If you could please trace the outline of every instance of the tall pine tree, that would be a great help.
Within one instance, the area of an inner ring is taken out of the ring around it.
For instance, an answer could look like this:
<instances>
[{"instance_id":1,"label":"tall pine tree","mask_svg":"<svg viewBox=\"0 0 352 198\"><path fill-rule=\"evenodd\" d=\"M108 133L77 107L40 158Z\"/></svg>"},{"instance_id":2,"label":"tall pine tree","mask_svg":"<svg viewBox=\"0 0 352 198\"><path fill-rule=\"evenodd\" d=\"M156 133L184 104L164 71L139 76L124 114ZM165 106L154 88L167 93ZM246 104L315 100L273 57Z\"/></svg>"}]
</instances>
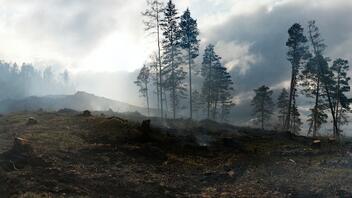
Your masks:
<instances>
[{"instance_id":1,"label":"tall pine tree","mask_svg":"<svg viewBox=\"0 0 352 198\"><path fill-rule=\"evenodd\" d=\"M287 116L285 122L285 126L286 130L291 130L289 127L293 125L289 122L293 119L291 119L291 114L294 108L297 108L295 104L296 104L296 96L297 84L300 68L301 70L302 65L309 56L307 43L308 39L304 36L303 31L304 31L300 24L296 23L288 30L289 38L286 44L288 48L287 57L291 64L291 79L289 97L289 101L287 107L288 108L287 112Z\"/></svg>"},{"instance_id":2,"label":"tall pine tree","mask_svg":"<svg viewBox=\"0 0 352 198\"><path fill-rule=\"evenodd\" d=\"M326 59L322 55L326 48L326 46L323 41L324 41L321 37L318 27L315 25L315 21L310 21L308 25L308 35L313 51L312 56L306 65L302 72L303 80L303 90L307 95L315 98L314 106L310 113L309 118L310 125L308 133L312 133L314 138L317 134L317 130L320 128L321 124L326 122L328 116L326 115L325 111L328 107L326 99L326 94L323 89L324 83L323 84L324 78L324 71L323 67L327 65Z\"/></svg>"},{"instance_id":3,"label":"tall pine tree","mask_svg":"<svg viewBox=\"0 0 352 198\"><path fill-rule=\"evenodd\" d=\"M332 65L331 69L334 74L335 81L336 83L336 87L334 88L333 99L334 103L335 115L337 122L337 132L335 132L336 135L341 133L342 131L341 126L348 123L347 114L351 110L350 106L351 102L351 98L346 97L346 93L350 92L351 89L349 84L350 78L348 76L349 64L347 60L344 60L340 58L337 58L333 63L333 67Z\"/></svg>"},{"instance_id":4,"label":"tall pine tree","mask_svg":"<svg viewBox=\"0 0 352 198\"><path fill-rule=\"evenodd\" d=\"M220 120L225 121L227 121L227 117L231 112L232 107L236 104L233 103L233 97L234 91L232 78L228 71L226 67L218 61L215 68L216 73L215 84L216 97L214 103L215 103L213 113L213 119L215 120L218 113L219 113L220 113ZM219 112L218 112L218 108L219 108Z\"/></svg>"},{"instance_id":5,"label":"tall pine tree","mask_svg":"<svg viewBox=\"0 0 352 198\"><path fill-rule=\"evenodd\" d=\"M215 53L213 45L209 44L206 48L203 55L203 59L201 71L201 75L204 79L202 90L202 94L205 98L205 99L207 106L207 118L210 119L210 117L211 107L214 96L213 90L215 86L214 67L215 64L219 61L220 57Z\"/></svg>"},{"instance_id":6,"label":"tall pine tree","mask_svg":"<svg viewBox=\"0 0 352 198\"><path fill-rule=\"evenodd\" d=\"M192 119L193 110L192 105L192 65L194 61L194 60L199 54L199 42L200 42L198 38L199 36L199 31L197 25L197 21L191 17L191 14L188 8L181 17L180 25L181 33L181 47L187 51L187 55L189 79L189 100L190 118Z\"/></svg>"},{"instance_id":7,"label":"tall pine tree","mask_svg":"<svg viewBox=\"0 0 352 198\"><path fill-rule=\"evenodd\" d=\"M186 77L186 74L181 67L182 60L180 44L181 40L181 33L179 25L179 18L177 10L174 3L170 0L169 0L165 8L164 13L164 17L161 24L162 29L164 38L162 42L163 46L163 61L164 65L163 74L167 76L164 83L164 87L170 92L170 98L172 107L173 117L175 120L176 116L177 107L180 103L180 101L185 95L186 88L185 87L184 81Z\"/></svg>"},{"instance_id":8,"label":"tall pine tree","mask_svg":"<svg viewBox=\"0 0 352 198\"><path fill-rule=\"evenodd\" d=\"M147 0L147 5L148 7L146 11L141 14L145 17L144 23L145 25L145 30L152 33L152 34L156 34L158 63L159 63L159 70L157 71L159 78L159 89L158 87L159 93L158 98L160 105L160 115L162 119L164 117L163 110L163 94L162 88L163 90L162 71L161 50L161 39L160 28L161 18L164 11L164 6L161 0Z\"/></svg>"}]
</instances>

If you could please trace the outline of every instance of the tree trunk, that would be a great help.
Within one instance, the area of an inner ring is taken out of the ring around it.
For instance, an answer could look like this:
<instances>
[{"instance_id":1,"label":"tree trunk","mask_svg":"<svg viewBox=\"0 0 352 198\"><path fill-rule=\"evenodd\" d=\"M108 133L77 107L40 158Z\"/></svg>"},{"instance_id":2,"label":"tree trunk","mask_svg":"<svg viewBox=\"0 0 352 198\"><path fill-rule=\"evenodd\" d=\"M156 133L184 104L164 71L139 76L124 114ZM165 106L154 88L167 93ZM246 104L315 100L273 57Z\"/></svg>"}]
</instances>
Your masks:
<instances>
[{"instance_id":1,"label":"tree trunk","mask_svg":"<svg viewBox=\"0 0 352 198\"><path fill-rule=\"evenodd\" d=\"M293 69L292 70L291 82L290 87L289 102L288 106L287 117L285 123L285 130L289 131L290 129L290 125L291 117L290 119L291 113L292 103L293 95L293 91L295 86L294 83L295 85L294 79L295 73Z\"/></svg>"},{"instance_id":2,"label":"tree trunk","mask_svg":"<svg viewBox=\"0 0 352 198\"><path fill-rule=\"evenodd\" d=\"M314 115L313 124L314 122L313 127L313 137L316 137L317 129L317 123L318 109L320 89L320 75L318 74L317 84L316 93L315 105L314 110Z\"/></svg>"},{"instance_id":3,"label":"tree trunk","mask_svg":"<svg viewBox=\"0 0 352 198\"><path fill-rule=\"evenodd\" d=\"M165 113L164 117L167 118L168 118L168 111L169 109L167 99L167 95L165 89L164 90L164 94L165 108Z\"/></svg>"},{"instance_id":4,"label":"tree trunk","mask_svg":"<svg viewBox=\"0 0 352 198\"><path fill-rule=\"evenodd\" d=\"M146 91L146 96L147 106L148 116L150 116L150 111L149 100L148 87L148 83L145 83Z\"/></svg>"},{"instance_id":5,"label":"tree trunk","mask_svg":"<svg viewBox=\"0 0 352 198\"><path fill-rule=\"evenodd\" d=\"M162 85L162 66L161 55L160 38L160 26L159 15L159 11L157 11L157 17L156 15L157 23L157 37L158 53L159 71L159 75L160 97L160 114L162 120L163 118L163 99L162 94L163 96ZM157 10L159 10L158 5L159 4L155 4L157 5Z\"/></svg>"},{"instance_id":6,"label":"tree trunk","mask_svg":"<svg viewBox=\"0 0 352 198\"><path fill-rule=\"evenodd\" d=\"M156 81L157 96L157 108L158 114L162 113L160 111L160 91L159 88L160 90L159 85L159 78L158 80L159 76L158 75L160 74L157 74L156 79L157 83Z\"/></svg>"},{"instance_id":7,"label":"tree trunk","mask_svg":"<svg viewBox=\"0 0 352 198\"><path fill-rule=\"evenodd\" d=\"M173 119L176 119L176 85L175 76L174 59L174 49L172 48L174 48L172 45L171 60L171 73L172 79L171 77L172 83L172 103L173 115Z\"/></svg>"},{"instance_id":8,"label":"tree trunk","mask_svg":"<svg viewBox=\"0 0 352 198\"><path fill-rule=\"evenodd\" d=\"M329 105L332 117L333 117L333 123L334 129L336 132L335 137L338 138L339 138L339 132L338 130L337 123L334 110L330 94L329 90L327 85L325 83L325 90L327 94Z\"/></svg>"},{"instance_id":9,"label":"tree trunk","mask_svg":"<svg viewBox=\"0 0 352 198\"><path fill-rule=\"evenodd\" d=\"M188 55L189 71L189 89L190 105L190 118L192 121L193 116L192 97L192 75L191 60L191 50L189 46L188 51Z\"/></svg>"},{"instance_id":10,"label":"tree trunk","mask_svg":"<svg viewBox=\"0 0 352 198\"><path fill-rule=\"evenodd\" d=\"M207 101L208 99L207 103L208 102L207 112L208 116L207 114L208 119L210 118L210 114L211 100L211 88L212 84L211 79L212 65L211 61L209 65L209 69L208 73L209 72L208 76L209 80L208 78L209 82L208 87L208 92Z\"/></svg>"},{"instance_id":11,"label":"tree trunk","mask_svg":"<svg viewBox=\"0 0 352 198\"><path fill-rule=\"evenodd\" d=\"M264 132L264 101L262 101L261 108L261 128Z\"/></svg>"},{"instance_id":12,"label":"tree trunk","mask_svg":"<svg viewBox=\"0 0 352 198\"><path fill-rule=\"evenodd\" d=\"M337 128L338 132L337 130L336 132L334 127L334 137L336 138L337 133L339 133L340 129L339 125L340 125L339 109L340 99L340 68L338 71L338 75L337 79L338 79L336 90L337 95L336 96L336 100L335 111L336 115L335 116L337 124Z\"/></svg>"},{"instance_id":13,"label":"tree trunk","mask_svg":"<svg viewBox=\"0 0 352 198\"><path fill-rule=\"evenodd\" d=\"M215 103L213 109L213 120L216 120L217 110L217 100L215 100L214 103Z\"/></svg>"}]
</instances>

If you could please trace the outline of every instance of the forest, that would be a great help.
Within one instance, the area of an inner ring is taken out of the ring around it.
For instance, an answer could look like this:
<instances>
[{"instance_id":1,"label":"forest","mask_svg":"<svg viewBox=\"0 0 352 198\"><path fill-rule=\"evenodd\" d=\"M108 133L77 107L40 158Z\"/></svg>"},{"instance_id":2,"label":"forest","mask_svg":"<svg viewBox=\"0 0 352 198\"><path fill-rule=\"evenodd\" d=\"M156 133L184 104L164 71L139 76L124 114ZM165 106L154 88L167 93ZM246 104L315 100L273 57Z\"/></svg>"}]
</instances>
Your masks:
<instances>
[{"instance_id":1,"label":"forest","mask_svg":"<svg viewBox=\"0 0 352 198\"><path fill-rule=\"evenodd\" d=\"M234 97L236 88L233 79L219 56L216 52L213 44L208 44L202 53L200 47L199 30L197 24L197 20L192 17L189 8L180 14L172 0L168 1L165 6L161 1L155 0L147 1L148 9L142 13L144 17L145 31L150 32L149 36L155 37L155 52L141 69L135 83L139 88L140 95L144 98L149 112L150 104L155 104L161 118L170 118L209 119L226 122L231 115L231 111L235 111ZM286 69L291 70L291 74L289 87L284 87L280 93L278 99L273 99L273 91L264 84L256 89L251 103L253 110L253 123L262 129L266 128L281 131L289 131L293 133L315 137L319 135L319 130L323 124L329 124L332 131L329 135L337 139L343 134L343 126L348 125L348 115L351 111L350 104L352 100L349 95L350 90L349 64L347 59L337 57L333 60L325 54L326 45L315 20L308 22L306 30L300 23L293 24L288 31L288 38L286 43L287 51L287 59L290 64ZM300 95L304 97L306 101L314 101L313 106L301 116L301 108L297 101ZM191 79L196 77L202 81L195 84ZM308 129L302 131L303 121L308 125ZM203 56L201 63L194 60L199 56Z\"/></svg>"},{"instance_id":2,"label":"forest","mask_svg":"<svg viewBox=\"0 0 352 198\"><path fill-rule=\"evenodd\" d=\"M73 92L75 89L70 77L69 71L65 70L60 73L53 70L50 66L45 68L42 70L32 64L28 64L24 63L20 66L15 63L9 63L1 61L0 64L0 100L13 99L23 98L31 96L53 95L59 93L64 94Z\"/></svg>"}]
</instances>

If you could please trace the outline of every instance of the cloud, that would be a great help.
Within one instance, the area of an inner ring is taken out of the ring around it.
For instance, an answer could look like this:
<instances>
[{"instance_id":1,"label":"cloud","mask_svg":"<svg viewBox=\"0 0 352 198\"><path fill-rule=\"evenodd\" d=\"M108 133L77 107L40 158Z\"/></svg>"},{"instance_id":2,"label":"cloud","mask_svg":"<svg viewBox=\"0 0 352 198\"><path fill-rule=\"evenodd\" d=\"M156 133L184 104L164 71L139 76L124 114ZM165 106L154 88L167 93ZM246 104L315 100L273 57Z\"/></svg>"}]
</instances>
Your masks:
<instances>
[{"instance_id":1,"label":"cloud","mask_svg":"<svg viewBox=\"0 0 352 198\"><path fill-rule=\"evenodd\" d=\"M37 60L56 60L71 65L69 66L80 64L81 60L86 58L91 55L94 50L112 34L117 31L123 33L128 32L128 44L138 46L135 42L139 42L143 36L143 27L137 28L142 25L139 11L143 4L135 2L128 2L121 0L77 0L73 1L67 0L59 0L43 1L35 0L31 1L21 0L3 0L0 6L0 40L2 44L0 48L0 53L4 59L15 61L28 61L33 62ZM104 62L104 58L100 57L102 62ZM78 66L84 67L82 64ZM114 44L119 46L119 43Z\"/></svg>"},{"instance_id":2,"label":"cloud","mask_svg":"<svg viewBox=\"0 0 352 198\"><path fill-rule=\"evenodd\" d=\"M242 75L245 75L250 66L251 65L256 64L261 58L261 56L259 55L252 54L250 51L252 44L248 43L241 43L234 41L233 41L226 43L222 41L218 41L215 46L215 50L222 56L222 60L227 68L232 71L235 71Z\"/></svg>"},{"instance_id":3,"label":"cloud","mask_svg":"<svg viewBox=\"0 0 352 198\"><path fill-rule=\"evenodd\" d=\"M263 84L271 86L275 86L289 79L290 75L290 64L286 59L286 54L287 50L285 43L288 37L287 30L293 23L298 22L305 26L309 20L315 19L328 46L326 55L332 58L340 57L350 59L351 61L351 54L348 50L352 48L351 37L352 39L352 25L349 21L344 19L351 18L352 3L346 1L340 0L334 2L323 0L318 3L312 0L308 1L299 0L295 1L290 0L288 1L273 1L264 6L258 6L255 12L248 14L230 16L225 22L213 27L206 33L202 35L207 37L207 42L218 43L226 48L230 46L234 47L236 42L246 43L250 43L245 50L245 57L250 57L249 60L256 60L247 62L244 67L246 72L242 72L235 67L231 70L234 80L238 82L239 90L244 92L255 88ZM239 57L235 55L229 57L229 50L219 51L220 55L224 56L228 65L243 59L243 55Z\"/></svg>"}]
</instances>

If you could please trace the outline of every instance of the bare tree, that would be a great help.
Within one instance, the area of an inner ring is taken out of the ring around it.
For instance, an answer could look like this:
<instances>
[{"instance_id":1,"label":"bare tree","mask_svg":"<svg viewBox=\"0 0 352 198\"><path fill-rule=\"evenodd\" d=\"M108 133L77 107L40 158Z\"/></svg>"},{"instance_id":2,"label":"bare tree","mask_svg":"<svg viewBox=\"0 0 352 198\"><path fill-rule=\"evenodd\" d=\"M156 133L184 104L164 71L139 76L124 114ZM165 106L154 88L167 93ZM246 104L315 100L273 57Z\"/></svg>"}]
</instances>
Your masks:
<instances>
[{"instance_id":1,"label":"bare tree","mask_svg":"<svg viewBox=\"0 0 352 198\"><path fill-rule=\"evenodd\" d=\"M145 31L150 32L152 33L150 34L156 34L157 45L157 49L159 68L159 94L158 98L160 98L160 115L162 119L163 117L163 89L162 67L161 54L161 43L160 24L162 15L164 11L164 6L161 0L147 0L147 4L148 8L141 14L145 17L144 23L145 25Z\"/></svg>"}]
</instances>

